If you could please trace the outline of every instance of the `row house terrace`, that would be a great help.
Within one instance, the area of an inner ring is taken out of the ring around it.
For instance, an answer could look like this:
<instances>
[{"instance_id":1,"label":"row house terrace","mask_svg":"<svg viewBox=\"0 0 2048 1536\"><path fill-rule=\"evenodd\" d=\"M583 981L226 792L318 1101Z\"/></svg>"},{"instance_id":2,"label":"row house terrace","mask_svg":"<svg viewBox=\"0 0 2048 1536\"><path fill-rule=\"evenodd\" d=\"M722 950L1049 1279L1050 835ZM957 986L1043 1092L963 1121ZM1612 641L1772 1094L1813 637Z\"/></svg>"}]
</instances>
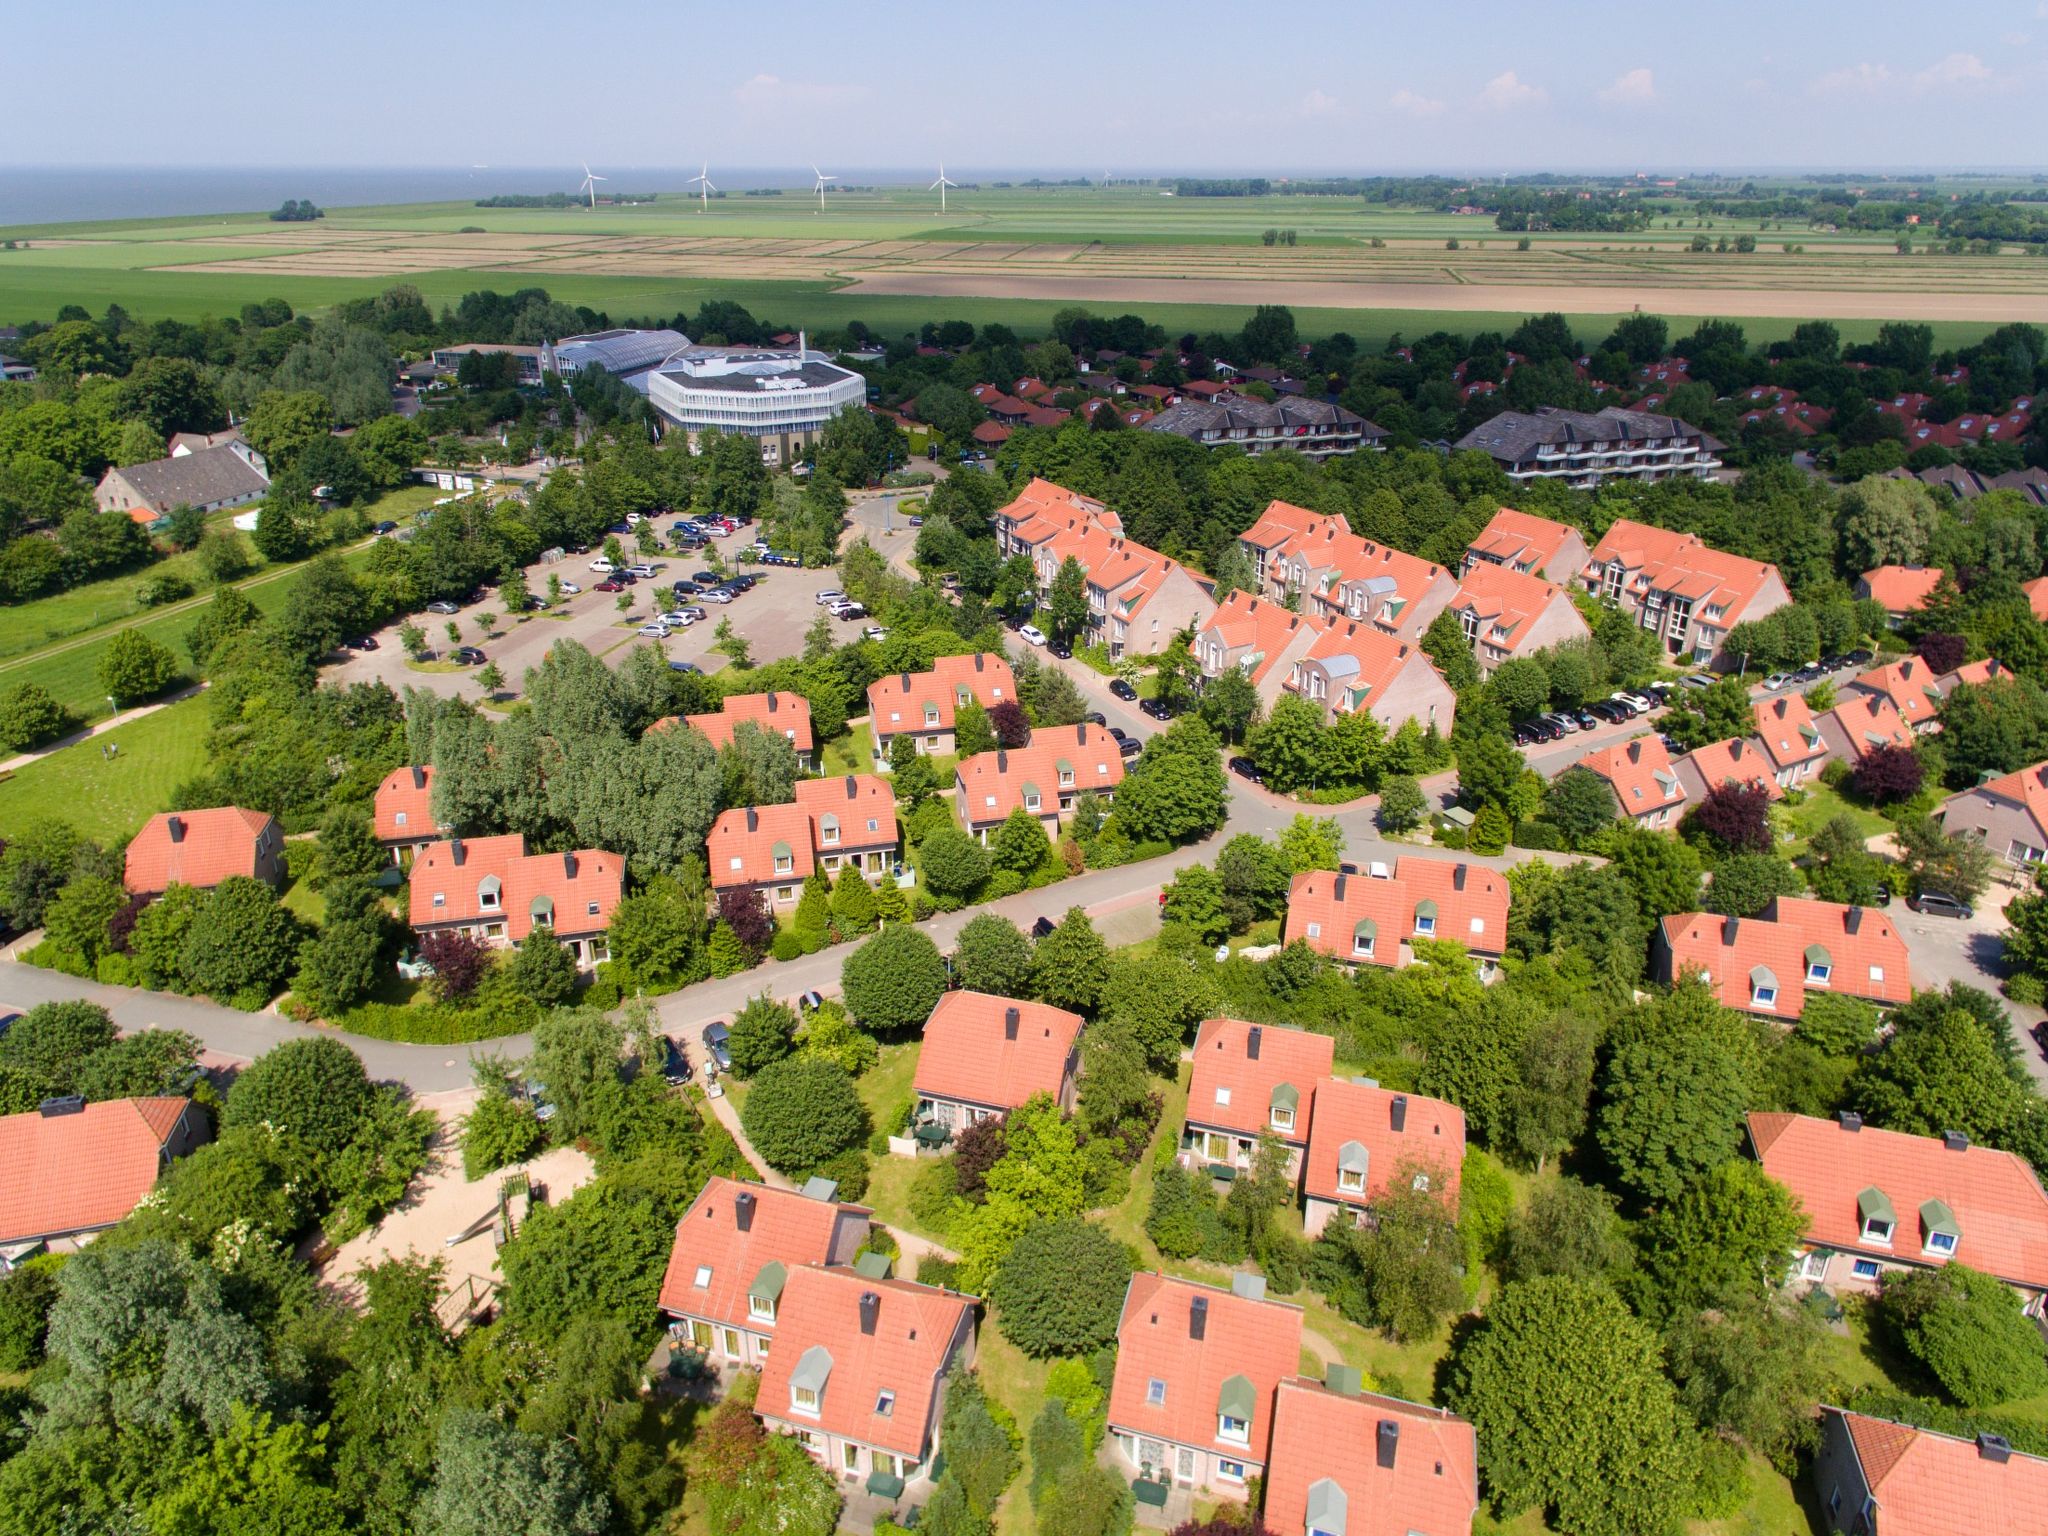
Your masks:
<instances>
[{"instance_id":1,"label":"row house terrace","mask_svg":"<svg viewBox=\"0 0 2048 1536\"><path fill-rule=\"evenodd\" d=\"M1031 551L1063 529L1093 524L1119 534L1123 531L1120 517L1104 503L1070 491L1040 477L1033 477L1012 501L991 515L991 524L998 550L1005 557Z\"/></svg>"},{"instance_id":2,"label":"row house terrace","mask_svg":"<svg viewBox=\"0 0 2048 1536\"><path fill-rule=\"evenodd\" d=\"M1541 480L1558 480L1575 489L1593 489L1606 479L1625 479L1650 482L1674 478L1709 478L1720 466L1721 442L1687 422L1666 415L1612 407L1591 414L1547 405L1532 413L1506 411L1470 431L1454 445L1455 451L1480 451L1490 455L1514 484Z\"/></svg>"},{"instance_id":3,"label":"row house terrace","mask_svg":"<svg viewBox=\"0 0 2048 1536\"><path fill-rule=\"evenodd\" d=\"M1660 924L1655 947L1655 963L1660 980L1673 985L1689 973L1698 973L1723 1006L1760 1017L1789 1022L1801 1018L1810 995L1847 995L1886 1009L1902 1005L1912 998L1911 964L1902 938L1893 922L1879 909L1780 895L1758 916L1741 918L1698 912L1668 915Z\"/></svg>"},{"instance_id":4,"label":"row house terrace","mask_svg":"<svg viewBox=\"0 0 2048 1536\"><path fill-rule=\"evenodd\" d=\"M706 842L713 890L748 889L761 893L773 907L793 907L814 870L833 878L849 866L871 881L889 873L901 840L894 799L887 782L876 775L848 775L799 781L794 787L795 800L786 804L726 809L714 822Z\"/></svg>"},{"instance_id":5,"label":"row house terrace","mask_svg":"<svg viewBox=\"0 0 2048 1536\"><path fill-rule=\"evenodd\" d=\"M2048 760L1984 782L1946 798L1934 815L1948 833L1973 835L2009 864L2022 869L2041 866L2048 858Z\"/></svg>"},{"instance_id":6,"label":"row house terrace","mask_svg":"<svg viewBox=\"0 0 2048 1536\"><path fill-rule=\"evenodd\" d=\"M239 807L224 807L157 813L137 832L124 853L124 887L133 895L159 895L175 884L209 891L231 876L251 878L281 887L285 875L284 838L278 822L270 814Z\"/></svg>"},{"instance_id":7,"label":"row house terrace","mask_svg":"<svg viewBox=\"0 0 2048 1536\"><path fill-rule=\"evenodd\" d=\"M1284 922L1284 942L1301 942L1347 967L1401 968L1414 963L1415 941L1443 940L1461 944L1476 961L1482 978L1492 979L1504 950L1510 902L1508 881L1498 872L1475 863L1407 856L1390 865L1371 864L1364 873L1305 871L1293 877Z\"/></svg>"},{"instance_id":8,"label":"row house terrace","mask_svg":"<svg viewBox=\"0 0 2048 1536\"><path fill-rule=\"evenodd\" d=\"M1086 723L1038 729L1027 746L984 753L960 760L955 772L955 809L963 828L983 842L1016 810L1021 808L1039 820L1049 839L1057 839L1060 823L1071 816L1080 794L1094 792L1106 805L1124 780L1124 762L1116 742L1102 725Z\"/></svg>"},{"instance_id":9,"label":"row house terrace","mask_svg":"<svg viewBox=\"0 0 2048 1536\"><path fill-rule=\"evenodd\" d=\"M1866 1126L1855 1112L1843 1112L1832 1120L1792 1114L1758 1112L1747 1116L1750 1148L1766 1174L1793 1192L1808 1216L1796 1279L1833 1288L1873 1293L1887 1271L1938 1268L1957 1261L2006 1282L2030 1315L2041 1317L2048 1292L2048 1197L2032 1168L2015 1153L1975 1146L1959 1131L1926 1137Z\"/></svg>"},{"instance_id":10,"label":"row house terrace","mask_svg":"<svg viewBox=\"0 0 2048 1536\"><path fill-rule=\"evenodd\" d=\"M538 932L569 948L579 967L589 968L610 958L606 937L610 918L623 896L624 858L612 852L593 850L528 855L519 833L433 843L415 858L409 883L409 923L418 934L457 930L496 947L521 944Z\"/></svg>"},{"instance_id":11,"label":"row house terrace","mask_svg":"<svg viewBox=\"0 0 2048 1536\"><path fill-rule=\"evenodd\" d=\"M1832 759L1814 713L1800 693L1789 691L1755 701L1752 706L1756 742L1768 761L1773 782L1783 789L1795 788L1816 775Z\"/></svg>"},{"instance_id":12,"label":"row house terrace","mask_svg":"<svg viewBox=\"0 0 2048 1536\"><path fill-rule=\"evenodd\" d=\"M1469 565L1449 606L1483 674L1490 676L1502 663L1572 641L1591 639L1591 631L1563 585L1498 564L1484 561Z\"/></svg>"},{"instance_id":13,"label":"row house terrace","mask_svg":"<svg viewBox=\"0 0 2048 1536\"><path fill-rule=\"evenodd\" d=\"M1193 651L1205 677L1213 679L1234 666L1251 680L1265 709L1289 691L1321 706L1326 722L1341 714L1370 713L1391 734L1409 719L1447 734L1455 723L1456 697L1419 644L1399 641L1362 622L1294 612L1270 599L1233 591L1196 634Z\"/></svg>"},{"instance_id":14,"label":"row house terrace","mask_svg":"<svg viewBox=\"0 0 2048 1536\"><path fill-rule=\"evenodd\" d=\"M1703 746L1681 756L1673 765L1688 801L1696 802L1705 798L1711 791L1726 786L1761 788L1773 803L1784 798L1785 788L1778 782L1775 767L1759 745L1749 738L1732 738Z\"/></svg>"},{"instance_id":15,"label":"row house terrace","mask_svg":"<svg viewBox=\"0 0 2048 1536\"><path fill-rule=\"evenodd\" d=\"M434 771L432 765L410 765L393 770L380 783L373 800L373 833L379 845L390 853L394 865L407 868L426 847L445 836L447 828L438 825L431 806Z\"/></svg>"},{"instance_id":16,"label":"row house terrace","mask_svg":"<svg viewBox=\"0 0 2048 1536\"><path fill-rule=\"evenodd\" d=\"M1984 1430L1971 1439L1829 1406L1822 1406L1820 1443L1811 1469L1815 1508L1823 1511L1823 1530L1843 1536L1948 1536L1965 1528L1974 1536L2031 1536L2048 1528L2048 1459L2016 1452L2004 1436Z\"/></svg>"},{"instance_id":17,"label":"row house terrace","mask_svg":"<svg viewBox=\"0 0 2048 1536\"><path fill-rule=\"evenodd\" d=\"M939 657L930 672L892 674L877 680L866 690L877 771L888 771L891 744L899 734L911 737L920 755L947 755L955 750L956 711L972 700L986 709L1018 697L1014 674L1006 657L997 652Z\"/></svg>"},{"instance_id":18,"label":"row house terrace","mask_svg":"<svg viewBox=\"0 0 2048 1536\"><path fill-rule=\"evenodd\" d=\"M1685 810L1688 798L1684 785L1660 736L1643 735L1587 754L1573 766L1582 766L1604 780L1613 792L1621 818L1632 825L1654 828L1675 827Z\"/></svg>"},{"instance_id":19,"label":"row house terrace","mask_svg":"<svg viewBox=\"0 0 2048 1536\"><path fill-rule=\"evenodd\" d=\"M1575 527L1508 508L1500 508L1467 549L1462 572L1468 573L1478 564L1491 564L1567 586L1583 569L1590 555L1582 532Z\"/></svg>"},{"instance_id":20,"label":"row house terrace","mask_svg":"<svg viewBox=\"0 0 2048 1536\"><path fill-rule=\"evenodd\" d=\"M1790 596L1776 567L1711 549L1696 537L1623 519L1615 521L1595 546L1582 577L1588 590L1610 605L1621 607L1660 639L1668 656L1701 665L1717 665L1728 631L1738 623L1758 620L1791 602Z\"/></svg>"},{"instance_id":21,"label":"row house terrace","mask_svg":"<svg viewBox=\"0 0 2048 1536\"><path fill-rule=\"evenodd\" d=\"M1260 594L1284 605L1292 593L1299 605L1324 617L1353 619L1413 644L1453 599L1458 585L1451 571L1421 558L1358 536L1341 517L1318 514L1276 500L1239 540L1258 576Z\"/></svg>"},{"instance_id":22,"label":"row house terrace","mask_svg":"<svg viewBox=\"0 0 2048 1536\"><path fill-rule=\"evenodd\" d=\"M919 1139L938 1142L940 1130L947 1138L982 1120L1003 1117L1040 1093L1050 1097L1066 1112L1073 1109L1082 1017L1051 1005L959 989L944 993L925 1023L913 1085L918 1126L936 1128Z\"/></svg>"},{"instance_id":23,"label":"row house terrace","mask_svg":"<svg viewBox=\"0 0 2048 1536\"><path fill-rule=\"evenodd\" d=\"M1287 1178L1296 1182L1307 1147L1316 1085L1332 1076L1335 1041L1329 1036L1284 1026L1263 1026L1220 1017L1202 1023L1193 1048L1188 1105L1178 1156L1183 1167L1233 1177L1252 1168L1260 1138L1272 1134L1287 1149Z\"/></svg>"},{"instance_id":24,"label":"row house terrace","mask_svg":"<svg viewBox=\"0 0 2048 1536\"><path fill-rule=\"evenodd\" d=\"M1387 1089L1370 1079L1329 1079L1317 1084L1308 1153L1303 1169L1304 1233L1313 1240L1333 1220L1352 1225L1367 1223L1376 1205L1398 1185L1436 1195L1456 1217L1466 1138L1465 1116L1461 1108L1434 1098Z\"/></svg>"},{"instance_id":25,"label":"row house terrace","mask_svg":"<svg viewBox=\"0 0 2048 1536\"><path fill-rule=\"evenodd\" d=\"M1877 748L1890 747L1909 750L1915 745L1916 735L1890 699L1881 693L1846 690L1835 707L1818 717L1817 724L1824 743L1833 757L1852 766Z\"/></svg>"},{"instance_id":26,"label":"row house terrace","mask_svg":"<svg viewBox=\"0 0 2048 1536\"><path fill-rule=\"evenodd\" d=\"M772 691L763 693L726 696L718 712L680 716L681 723L703 735L714 748L722 750L732 742L740 724L751 724L767 734L783 736L790 744L802 770L815 770L817 747L808 698L794 692ZM678 723L678 716L659 719L649 729L670 729Z\"/></svg>"},{"instance_id":27,"label":"row house terrace","mask_svg":"<svg viewBox=\"0 0 2048 1536\"><path fill-rule=\"evenodd\" d=\"M1265 1476L1264 1526L1278 1536L1469 1536L1479 1505L1476 1434L1471 1423L1447 1411L1364 1390L1358 1369L1332 1363L1320 1383L1298 1376L1279 1385L1276 1394L1271 1461Z\"/></svg>"}]
</instances>

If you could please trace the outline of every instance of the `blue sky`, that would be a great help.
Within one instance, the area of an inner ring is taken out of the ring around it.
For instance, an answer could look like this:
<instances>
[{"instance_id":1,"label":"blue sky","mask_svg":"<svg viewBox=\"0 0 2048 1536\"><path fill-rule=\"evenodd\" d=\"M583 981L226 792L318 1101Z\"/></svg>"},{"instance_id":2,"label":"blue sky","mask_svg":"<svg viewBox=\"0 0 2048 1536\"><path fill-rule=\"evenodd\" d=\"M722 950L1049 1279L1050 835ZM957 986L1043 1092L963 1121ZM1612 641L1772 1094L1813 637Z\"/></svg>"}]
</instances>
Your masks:
<instances>
[{"instance_id":1,"label":"blue sky","mask_svg":"<svg viewBox=\"0 0 2048 1536\"><path fill-rule=\"evenodd\" d=\"M884 3L627 4L619 0L359 0L342 7L297 0L75 0L16 7L8 22L9 82L0 163L15 165L552 165L796 167L815 160L843 175L945 161L956 178L1012 171L1338 171L2010 166L2048 163L2039 103L2048 84L2048 0L1976 0L1944 6L1888 0L1719 0L1674 7L1342 0L1320 6L1043 0L1023 5Z\"/></svg>"}]
</instances>

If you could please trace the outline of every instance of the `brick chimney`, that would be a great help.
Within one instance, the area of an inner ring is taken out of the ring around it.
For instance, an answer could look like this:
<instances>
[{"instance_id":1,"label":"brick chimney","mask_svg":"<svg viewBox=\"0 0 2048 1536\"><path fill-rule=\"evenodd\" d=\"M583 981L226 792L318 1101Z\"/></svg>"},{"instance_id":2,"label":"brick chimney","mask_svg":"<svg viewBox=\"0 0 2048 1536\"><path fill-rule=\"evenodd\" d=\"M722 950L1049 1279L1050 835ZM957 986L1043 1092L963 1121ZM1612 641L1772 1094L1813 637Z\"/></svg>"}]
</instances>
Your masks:
<instances>
[{"instance_id":1,"label":"brick chimney","mask_svg":"<svg viewBox=\"0 0 2048 1536\"><path fill-rule=\"evenodd\" d=\"M1247 1060L1258 1060L1260 1056L1263 1030L1260 1026L1254 1025L1249 1028L1247 1035Z\"/></svg>"},{"instance_id":2,"label":"brick chimney","mask_svg":"<svg viewBox=\"0 0 2048 1536\"><path fill-rule=\"evenodd\" d=\"M1205 1339L1208 1308L1207 1297L1197 1296L1190 1301L1189 1336L1191 1340L1200 1341Z\"/></svg>"},{"instance_id":3,"label":"brick chimney","mask_svg":"<svg viewBox=\"0 0 2048 1536\"><path fill-rule=\"evenodd\" d=\"M879 1294L872 1291L863 1291L859 1301L860 1329L863 1335L870 1336L876 1335L880 1301Z\"/></svg>"},{"instance_id":4,"label":"brick chimney","mask_svg":"<svg viewBox=\"0 0 2048 1536\"><path fill-rule=\"evenodd\" d=\"M459 838L450 839L449 845L452 863L457 867L463 867L466 857L466 850L463 840Z\"/></svg>"},{"instance_id":5,"label":"brick chimney","mask_svg":"<svg viewBox=\"0 0 2048 1536\"><path fill-rule=\"evenodd\" d=\"M183 818L177 815L171 815L167 820L167 828L170 839L173 844L180 844L184 841L187 825Z\"/></svg>"},{"instance_id":6,"label":"brick chimney","mask_svg":"<svg viewBox=\"0 0 2048 1536\"><path fill-rule=\"evenodd\" d=\"M1018 1037L1020 1021L1020 1010L1014 1006L1005 1008L1004 1019L1004 1036L1007 1041L1015 1041Z\"/></svg>"},{"instance_id":7,"label":"brick chimney","mask_svg":"<svg viewBox=\"0 0 2048 1536\"><path fill-rule=\"evenodd\" d=\"M756 1196L750 1192L742 1191L736 1195L734 1203L735 1223L738 1230L743 1233L750 1231L756 1204Z\"/></svg>"}]
</instances>

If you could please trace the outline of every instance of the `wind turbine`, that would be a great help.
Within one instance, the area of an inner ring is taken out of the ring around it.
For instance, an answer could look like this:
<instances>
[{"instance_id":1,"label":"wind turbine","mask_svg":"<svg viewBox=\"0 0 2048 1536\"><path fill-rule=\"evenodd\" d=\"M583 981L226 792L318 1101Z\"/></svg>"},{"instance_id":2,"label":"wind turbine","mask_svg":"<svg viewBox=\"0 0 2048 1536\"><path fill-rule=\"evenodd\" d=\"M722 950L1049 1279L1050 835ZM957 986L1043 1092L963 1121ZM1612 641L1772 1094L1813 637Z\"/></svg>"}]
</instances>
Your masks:
<instances>
[{"instance_id":1,"label":"wind turbine","mask_svg":"<svg viewBox=\"0 0 2048 1536\"><path fill-rule=\"evenodd\" d=\"M708 177L708 161L705 161L698 177L692 178L690 184L700 184L700 212L708 211L708 194L710 190L716 190L715 185Z\"/></svg>"},{"instance_id":2,"label":"wind turbine","mask_svg":"<svg viewBox=\"0 0 2048 1536\"><path fill-rule=\"evenodd\" d=\"M815 187L819 200L819 213L824 210L825 193L827 184L837 180L836 176L828 176L819 171L814 163L813 168L816 179Z\"/></svg>"},{"instance_id":3,"label":"wind turbine","mask_svg":"<svg viewBox=\"0 0 2048 1536\"><path fill-rule=\"evenodd\" d=\"M946 190L958 186L946 177L942 162L940 162L938 178L927 188L941 190L941 211L943 216L946 210Z\"/></svg>"},{"instance_id":4,"label":"wind turbine","mask_svg":"<svg viewBox=\"0 0 2048 1536\"><path fill-rule=\"evenodd\" d=\"M586 162L583 167L585 173L583 182L578 190L587 193L591 210L595 210L595 184L608 179L592 173Z\"/></svg>"}]
</instances>

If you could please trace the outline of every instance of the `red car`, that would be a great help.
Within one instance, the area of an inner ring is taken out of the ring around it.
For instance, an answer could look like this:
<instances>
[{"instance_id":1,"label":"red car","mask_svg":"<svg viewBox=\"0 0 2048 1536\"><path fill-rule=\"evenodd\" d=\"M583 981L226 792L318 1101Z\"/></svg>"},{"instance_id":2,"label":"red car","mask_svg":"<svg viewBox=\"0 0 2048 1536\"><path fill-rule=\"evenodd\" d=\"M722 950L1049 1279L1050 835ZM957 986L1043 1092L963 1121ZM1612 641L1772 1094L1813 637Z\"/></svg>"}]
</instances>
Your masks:
<instances>
[{"instance_id":1,"label":"red car","mask_svg":"<svg viewBox=\"0 0 2048 1536\"><path fill-rule=\"evenodd\" d=\"M625 588L620 582L610 579L606 579L595 584L593 588L594 592L613 593L623 592Z\"/></svg>"}]
</instances>

